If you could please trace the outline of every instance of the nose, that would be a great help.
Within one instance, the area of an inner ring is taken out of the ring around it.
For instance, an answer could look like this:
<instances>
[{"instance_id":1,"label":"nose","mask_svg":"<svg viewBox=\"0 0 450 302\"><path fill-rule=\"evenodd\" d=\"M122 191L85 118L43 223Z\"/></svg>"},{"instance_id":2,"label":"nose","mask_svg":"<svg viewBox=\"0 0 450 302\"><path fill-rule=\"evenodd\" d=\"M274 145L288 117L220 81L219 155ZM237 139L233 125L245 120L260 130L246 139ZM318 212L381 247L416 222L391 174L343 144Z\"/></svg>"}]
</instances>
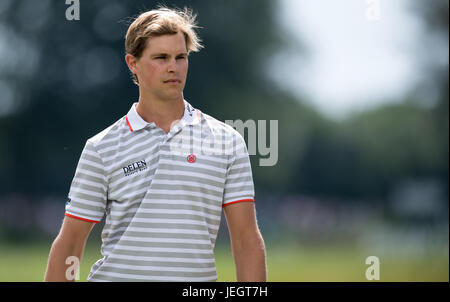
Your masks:
<instances>
[{"instance_id":1,"label":"nose","mask_svg":"<svg viewBox=\"0 0 450 302\"><path fill-rule=\"evenodd\" d=\"M171 73L175 72L177 68L176 63L176 59L171 59L168 64L168 72Z\"/></svg>"}]
</instances>

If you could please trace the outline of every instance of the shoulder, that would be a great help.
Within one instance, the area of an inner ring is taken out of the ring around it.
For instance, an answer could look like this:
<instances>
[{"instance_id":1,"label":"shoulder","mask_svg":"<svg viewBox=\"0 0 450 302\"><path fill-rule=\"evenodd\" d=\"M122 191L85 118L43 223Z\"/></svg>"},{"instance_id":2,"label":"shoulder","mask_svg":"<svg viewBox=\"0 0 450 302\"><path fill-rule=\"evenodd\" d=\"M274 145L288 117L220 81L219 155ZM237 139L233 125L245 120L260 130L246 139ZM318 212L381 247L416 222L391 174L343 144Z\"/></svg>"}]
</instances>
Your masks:
<instances>
[{"instance_id":1,"label":"shoulder","mask_svg":"<svg viewBox=\"0 0 450 302\"><path fill-rule=\"evenodd\" d=\"M126 127L125 117L122 117L114 123L95 135L88 139L86 143L87 145L91 145L96 148L104 144L108 144L115 143L116 140L120 138L120 134L128 130Z\"/></svg>"},{"instance_id":2,"label":"shoulder","mask_svg":"<svg viewBox=\"0 0 450 302\"><path fill-rule=\"evenodd\" d=\"M207 114L202 112L202 122L206 123L211 130L213 132L218 133L225 136L227 138L240 141L244 139L243 138L241 134L234 128L230 125L215 118Z\"/></svg>"},{"instance_id":3,"label":"shoulder","mask_svg":"<svg viewBox=\"0 0 450 302\"><path fill-rule=\"evenodd\" d=\"M212 135L211 139L214 141L214 145L221 147L221 151L228 156L230 160L232 160L237 157L248 156L247 146L245 141L243 135L229 124L218 120L210 115L202 113L202 125L206 124L209 130Z\"/></svg>"}]
</instances>

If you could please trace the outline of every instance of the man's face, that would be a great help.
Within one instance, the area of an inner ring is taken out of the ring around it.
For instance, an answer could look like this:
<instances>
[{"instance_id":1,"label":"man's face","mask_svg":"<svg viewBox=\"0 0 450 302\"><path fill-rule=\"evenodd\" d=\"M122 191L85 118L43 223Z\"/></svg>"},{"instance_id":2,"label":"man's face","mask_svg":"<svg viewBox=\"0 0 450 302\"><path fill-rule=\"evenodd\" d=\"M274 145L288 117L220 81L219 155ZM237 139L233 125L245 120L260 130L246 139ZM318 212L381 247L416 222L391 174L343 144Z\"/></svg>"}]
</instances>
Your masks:
<instances>
[{"instance_id":1,"label":"man's face","mask_svg":"<svg viewBox=\"0 0 450 302\"><path fill-rule=\"evenodd\" d=\"M140 89L143 89L147 95L154 97L160 100L172 100L182 98L182 93L185 86L188 68L188 56L185 39L183 33L179 32L177 34L171 35L166 35L150 38L147 43L147 45L140 58L135 61L135 67L134 72L138 77Z\"/></svg>"}]
</instances>

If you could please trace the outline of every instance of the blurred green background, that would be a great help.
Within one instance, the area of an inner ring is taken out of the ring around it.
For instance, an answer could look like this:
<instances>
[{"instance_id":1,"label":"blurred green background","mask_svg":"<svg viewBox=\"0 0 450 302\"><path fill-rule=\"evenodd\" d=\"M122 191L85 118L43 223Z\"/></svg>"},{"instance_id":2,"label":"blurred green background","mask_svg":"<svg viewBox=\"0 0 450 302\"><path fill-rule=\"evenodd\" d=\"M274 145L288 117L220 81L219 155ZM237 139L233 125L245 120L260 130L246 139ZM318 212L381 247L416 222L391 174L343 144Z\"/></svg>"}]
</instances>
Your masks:
<instances>
[{"instance_id":1,"label":"blurred green background","mask_svg":"<svg viewBox=\"0 0 450 302\"><path fill-rule=\"evenodd\" d=\"M411 1L406 4L409 16L415 20L414 45L403 46L414 59L414 83L408 91L373 106L366 106L343 116L335 117L317 107L315 96L295 92L273 79L273 66L281 59L290 69L278 72L292 81L303 66L293 62L293 54L307 61L311 50L302 35L321 35L320 28L285 28L281 7L286 1L259 0L131 1L105 0L81 1L80 21L66 21L66 1L1 0L0 9L0 281L42 281L51 244L58 232L64 215L64 204L80 154L86 140L123 116L138 97L138 89L131 81L124 59L124 39L128 18L159 3L181 7L188 5L198 14L199 34L206 48L190 57L190 68L185 97L193 106L221 120L278 120L278 162L274 167L259 166L260 155L251 155L255 185L258 222L266 244L269 281L366 281L366 257L377 256L380 260L380 281L449 281L448 168L449 125L448 114L448 0ZM234 281L235 277L226 224L223 217L216 248L219 281ZM99 258L101 224L95 227L88 243L82 263L80 281L85 280L93 263ZM389 11L381 5L382 21L389 21ZM379 69L380 73L388 75L396 72L394 64L391 69ZM342 77L364 77L365 73L349 75L343 68ZM361 104L372 102L373 97L362 95ZM380 91L389 90L383 84L372 83ZM296 2L295 10L301 11L305 1ZM352 48L363 47L363 43L355 39ZM323 82L323 90L328 90L332 83ZM360 0L362 19L365 1Z\"/></svg>"}]
</instances>

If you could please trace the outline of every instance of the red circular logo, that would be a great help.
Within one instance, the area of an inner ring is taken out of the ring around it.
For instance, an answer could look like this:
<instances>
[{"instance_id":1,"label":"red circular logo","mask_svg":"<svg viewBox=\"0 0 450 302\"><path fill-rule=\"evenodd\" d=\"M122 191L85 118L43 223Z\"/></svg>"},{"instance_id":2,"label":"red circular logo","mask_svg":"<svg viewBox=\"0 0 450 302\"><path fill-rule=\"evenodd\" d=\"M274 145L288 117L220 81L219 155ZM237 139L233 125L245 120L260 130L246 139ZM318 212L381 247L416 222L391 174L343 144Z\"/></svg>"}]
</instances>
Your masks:
<instances>
[{"instance_id":1,"label":"red circular logo","mask_svg":"<svg viewBox=\"0 0 450 302\"><path fill-rule=\"evenodd\" d=\"M194 163L196 160L196 156L193 154L191 154L187 156L187 161L190 163Z\"/></svg>"}]
</instances>

